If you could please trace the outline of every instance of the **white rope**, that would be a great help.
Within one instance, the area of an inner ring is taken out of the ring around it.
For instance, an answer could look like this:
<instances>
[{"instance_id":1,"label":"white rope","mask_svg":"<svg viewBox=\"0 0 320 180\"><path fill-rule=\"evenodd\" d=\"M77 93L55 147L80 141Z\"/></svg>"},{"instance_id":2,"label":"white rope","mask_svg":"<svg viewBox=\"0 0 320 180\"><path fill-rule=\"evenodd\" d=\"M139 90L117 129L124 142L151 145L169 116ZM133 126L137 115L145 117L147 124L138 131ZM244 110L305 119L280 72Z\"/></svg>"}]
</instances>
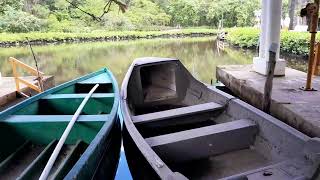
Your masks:
<instances>
[{"instance_id":1,"label":"white rope","mask_svg":"<svg viewBox=\"0 0 320 180\"><path fill-rule=\"evenodd\" d=\"M89 99L95 90L98 88L99 84L96 84L87 95L80 105L75 113L72 118L64 132L61 137L53 152L44 169L39 179L40 180L46 180L53 166L56 159L70 132L74 124L78 118L82 110Z\"/></svg>"}]
</instances>

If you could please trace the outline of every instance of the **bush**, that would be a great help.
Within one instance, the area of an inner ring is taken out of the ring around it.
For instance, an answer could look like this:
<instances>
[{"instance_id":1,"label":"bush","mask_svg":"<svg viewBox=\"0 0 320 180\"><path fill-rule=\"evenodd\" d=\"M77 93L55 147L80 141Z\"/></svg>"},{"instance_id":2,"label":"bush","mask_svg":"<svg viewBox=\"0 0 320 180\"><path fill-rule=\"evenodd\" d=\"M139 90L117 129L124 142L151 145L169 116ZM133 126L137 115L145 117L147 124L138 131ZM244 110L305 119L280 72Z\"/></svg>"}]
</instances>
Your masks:
<instances>
[{"instance_id":1,"label":"bush","mask_svg":"<svg viewBox=\"0 0 320 180\"><path fill-rule=\"evenodd\" d=\"M242 48L253 48L258 46L259 38L259 30L255 28L234 28L226 30L228 31L227 41L236 46L238 46Z\"/></svg>"},{"instance_id":2,"label":"bush","mask_svg":"<svg viewBox=\"0 0 320 180\"><path fill-rule=\"evenodd\" d=\"M46 25L46 21L45 21L34 16L28 13L22 11L16 10L10 7L9 9L4 12L4 14L1 19L0 24L0 28L2 31L13 32L24 32L37 31L41 31Z\"/></svg>"},{"instance_id":3,"label":"bush","mask_svg":"<svg viewBox=\"0 0 320 180\"><path fill-rule=\"evenodd\" d=\"M106 30L134 30L134 26L129 19L122 14L114 13L113 12L105 15L102 20L101 24L104 28Z\"/></svg>"},{"instance_id":4,"label":"bush","mask_svg":"<svg viewBox=\"0 0 320 180\"><path fill-rule=\"evenodd\" d=\"M285 31L281 31L281 35L280 40L281 38L280 50L282 53L286 53L298 55L304 55L302 56L308 55L309 51L310 34L307 32L299 32ZM228 34L227 39L228 42L233 45L243 48L254 48L258 46L259 40L259 29L255 28L229 28L231 29L227 29ZM316 39L320 40L320 37Z\"/></svg>"}]
</instances>

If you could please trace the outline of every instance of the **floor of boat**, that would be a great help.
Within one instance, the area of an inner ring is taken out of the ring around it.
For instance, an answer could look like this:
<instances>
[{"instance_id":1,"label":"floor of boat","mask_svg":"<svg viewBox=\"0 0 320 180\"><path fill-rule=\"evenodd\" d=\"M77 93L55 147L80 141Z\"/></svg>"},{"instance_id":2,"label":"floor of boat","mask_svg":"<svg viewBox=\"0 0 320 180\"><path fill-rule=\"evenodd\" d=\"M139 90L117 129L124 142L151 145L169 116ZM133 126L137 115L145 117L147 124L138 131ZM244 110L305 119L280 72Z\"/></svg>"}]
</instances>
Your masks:
<instances>
[{"instance_id":1,"label":"floor of boat","mask_svg":"<svg viewBox=\"0 0 320 180\"><path fill-rule=\"evenodd\" d=\"M22 173L40 154L45 148L47 146L42 146L31 144L28 148L25 153L12 161L6 169L6 170L1 173L0 178L2 180L10 180L18 178ZM61 150L52 168L48 177L49 180L51 176L55 174L55 173L58 169L60 165L71 152L74 145L64 145ZM38 179L42 171L42 169L38 169L38 171L34 174L32 179ZM43 167L40 168L44 168L45 164L42 164Z\"/></svg>"},{"instance_id":2,"label":"floor of boat","mask_svg":"<svg viewBox=\"0 0 320 180\"><path fill-rule=\"evenodd\" d=\"M190 179L196 179L207 180L218 179L255 169L269 165L271 165L273 162L267 159L257 151L252 149L245 149L210 157L205 159L198 160L182 164L172 165L172 169L181 173Z\"/></svg>"},{"instance_id":3,"label":"floor of boat","mask_svg":"<svg viewBox=\"0 0 320 180\"><path fill-rule=\"evenodd\" d=\"M74 145L64 145L52 168L47 179L52 179L52 176L55 174L59 167L69 154L72 152Z\"/></svg>"},{"instance_id":4,"label":"floor of boat","mask_svg":"<svg viewBox=\"0 0 320 180\"><path fill-rule=\"evenodd\" d=\"M176 91L165 87L162 87L154 85L152 86L150 86L144 89L144 101L147 102L151 102L155 101L166 100L172 98L176 98L177 94Z\"/></svg>"},{"instance_id":5,"label":"floor of boat","mask_svg":"<svg viewBox=\"0 0 320 180\"><path fill-rule=\"evenodd\" d=\"M28 149L23 155L24 156L20 156L12 161L7 167L6 170L3 171L0 176L0 179L7 180L16 179L30 164L40 153L44 150L45 146L31 145Z\"/></svg>"}]
</instances>

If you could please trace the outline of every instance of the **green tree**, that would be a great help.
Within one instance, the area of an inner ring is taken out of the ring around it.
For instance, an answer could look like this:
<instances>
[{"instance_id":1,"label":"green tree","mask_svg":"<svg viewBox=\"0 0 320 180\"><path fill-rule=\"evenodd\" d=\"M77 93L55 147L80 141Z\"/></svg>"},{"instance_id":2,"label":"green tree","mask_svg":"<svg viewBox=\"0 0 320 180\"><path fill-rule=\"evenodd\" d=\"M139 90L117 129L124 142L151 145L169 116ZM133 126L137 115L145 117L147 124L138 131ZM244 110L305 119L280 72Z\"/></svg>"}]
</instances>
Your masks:
<instances>
[{"instance_id":1,"label":"green tree","mask_svg":"<svg viewBox=\"0 0 320 180\"><path fill-rule=\"evenodd\" d=\"M26 12L25 12L18 10L13 9L15 8L9 7L4 13L0 22L0 28L2 31L15 32L22 32L39 31L43 30L46 25L46 22Z\"/></svg>"},{"instance_id":2,"label":"green tree","mask_svg":"<svg viewBox=\"0 0 320 180\"><path fill-rule=\"evenodd\" d=\"M7 10L11 10L9 9L10 7L14 10L21 10L21 9L23 6L23 1L25 0L1 0L0 3L0 14L6 13L4 12Z\"/></svg>"},{"instance_id":3,"label":"green tree","mask_svg":"<svg viewBox=\"0 0 320 180\"><path fill-rule=\"evenodd\" d=\"M139 29L142 27L154 26L156 25L161 26L168 25L171 17L164 12L157 4L152 2L148 0L134 0L136 1L132 1L129 5L129 9L125 14L135 26Z\"/></svg>"},{"instance_id":4,"label":"green tree","mask_svg":"<svg viewBox=\"0 0 320 180\"><path fill-rule=\"evenodd\" d=\"M172 25L192 26L194 26L198 25L200 18L198 13L199 9L199 5L197 0L171 0L169 4L168 11L168 12L172 17L172 21L171 19Z\"/></svg>"},{"instance_id":5,"label":"green tree","mask_svg":"<svg viewBox=\"0 0 320 180\"><path fill-rule=\"evenodd\" d=\"M216 26L218 25L219 20L223 20L224 27L243 26L252 26L254 23L254 11L259 9L260 8L260 4L259 0L249 0L251 1L243 0L222 0L224 1L217 0L213 0L209 8L207 18L209 22Z\"/></svg>"}]
</instances>

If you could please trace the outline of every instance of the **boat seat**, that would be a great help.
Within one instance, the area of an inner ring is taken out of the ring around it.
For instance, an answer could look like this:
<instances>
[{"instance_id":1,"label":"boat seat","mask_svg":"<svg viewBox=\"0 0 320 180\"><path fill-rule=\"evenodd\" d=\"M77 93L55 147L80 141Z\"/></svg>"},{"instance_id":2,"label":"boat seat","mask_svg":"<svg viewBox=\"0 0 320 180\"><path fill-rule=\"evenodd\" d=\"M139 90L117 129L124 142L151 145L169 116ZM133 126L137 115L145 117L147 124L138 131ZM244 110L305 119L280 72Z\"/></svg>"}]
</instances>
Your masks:
<instances>
[{"instance_id":1,"label":"boat seat","mask_svg":"<svg viewBox=\"0 0 320 180\"><path fill-rule=\"evenodd\" d=\"M6 119L0 122L1 123L19 123L46 122L68 122L71 120L73 115L14 115L10 116ZM77 121L78 122L102 122L107 121L110 117L110 115L106 114L102 115L80 115Z\"/></svg>"},{"instance_id":2,"label":"boat seat","mask_svg":"<svg viewBox=\"0 0 320 180\"><path fill-rule=\"evenodd\" d=\"M45 144L54 139L60 139L63 132L72 118L73 115L13 115L4 120L0 122L0 128L14 128L16 132L21 132L30 140L39 144ZM112 127L113 124L110 115L105 114L103 115L80 115L79 118L74 125L66 141L66 144L73 144L79 139L83 140L85 143L89 144L103 126ZM41 136L38 135L41 134Z\"/></svg>"},{"instance_id":3,"label":"boat seat","mask_svg":"<svg viewBox=\"0 0 320 180\"><path fill-rule=\"evenodd\" d=\"M111 80L110 76L104 73L102 73L102 74L94 76L85 80L78 82L76 83L79 84L112 84L112 80Z\"/></svg>"},{"instance_id":4,"label":"boat seat","mask_svg":"<svg viewBox=\"0 0 320 180\"><path fill-rule=\"evenodd\" d=\"M173 109L157 112L134 116L132 118L133 124L138 125L152 123L167 119L176 118L178 122L175 123L179 123L179 117L183 117L183 121L180 122L183 123L187 123L189 119L189 121L199 120L202 119L206 119L198 115L205 115L209 116L206 118L208 118L212 117L213 113L223 109L223 106L219 104L213 102L207 103L190 106ZM174 123L175 122L170 120L169 124L170 123ZM197 116L197 118L195 119L192 117Z\"/></svg>"},{"instance_id":5,"label":"boat seat","mask_svg":"<svg viewBox=\"0 0 320 180\"><path fill-rule=\"evenodd\" d=\"M147 138L145 139L146 141L160 157L166 161L175 162L186 161L209 157L209 156L216 155L233 151L238 150L249 148L255 140L255 136L258 131L258 127L253 121L245 119L235 121L188 130Z\"/></svg>"},{"instance_id":6,"label":"boat seat","mask_svg":"<svg viewBox=\"0 0 320 180\"><path fill-rule=\"evenodd\" d=\"M83 99L88 95L84 93L82 94L52 94L45 96L42 98L40 99L80 99L78 98L82 99L83 97ZM114 93L93 93L91 97L92 98L112 98L113 100L114 96Z\"/></svg>"},{"instance_id":7,"label":"boat seat","mask_svg":"<svg viewBox=\"0 0 320 180\"><path fill-rule=\"evenodd\" d=\"M14 114L18 115L34 115L38 114L45 115L73 115L76 111L87 94L81 93L79 94L54 94L48 95L33 103L33 106L25 107L21 109ZM84 107L81 114L86 115L109 114L112 110L115 94L113 93L94 93L88 100L87 104Z\"/></svg>"}]
</instances>

